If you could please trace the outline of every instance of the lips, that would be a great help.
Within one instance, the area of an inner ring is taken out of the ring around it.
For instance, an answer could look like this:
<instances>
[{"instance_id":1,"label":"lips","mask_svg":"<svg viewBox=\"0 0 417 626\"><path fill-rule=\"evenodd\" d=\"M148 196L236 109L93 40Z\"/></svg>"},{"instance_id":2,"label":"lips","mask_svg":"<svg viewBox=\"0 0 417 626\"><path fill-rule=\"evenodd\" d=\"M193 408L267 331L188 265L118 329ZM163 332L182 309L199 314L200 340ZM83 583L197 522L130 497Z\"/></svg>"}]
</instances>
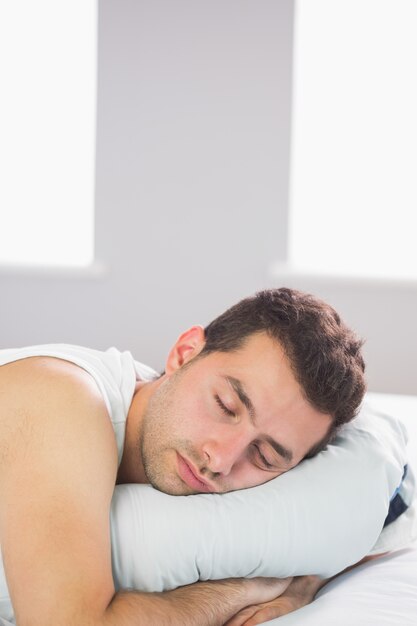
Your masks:
<instances>
[{"instance_id":1,"label":"lips","mask_svg":"<svg viewBox=\"0 0 417 626\"><path fill-rule=\"evenodd\" d=\"M184 482L190 487L198 491L207 493L215 491L213 487L200 479L191 464L186 461L181 455L177 453L178 473L183 482Z\"/></svg>"}]
</instances>

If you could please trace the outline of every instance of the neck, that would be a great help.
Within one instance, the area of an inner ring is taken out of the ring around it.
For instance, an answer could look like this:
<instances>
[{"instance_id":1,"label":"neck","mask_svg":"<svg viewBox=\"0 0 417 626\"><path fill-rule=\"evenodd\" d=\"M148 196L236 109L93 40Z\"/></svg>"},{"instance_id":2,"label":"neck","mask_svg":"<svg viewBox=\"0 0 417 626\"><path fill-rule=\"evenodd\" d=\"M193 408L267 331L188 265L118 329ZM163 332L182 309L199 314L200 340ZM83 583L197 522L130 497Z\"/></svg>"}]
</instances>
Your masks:
<instances>
[{"instance_id":1,"label":"neck","mask_svg":"<svg viewBox=\"0 0 417 626\"><path fill-rule=\"evenodd\" d=\"M152 382L137 381L135 390L126 420L126 425L124 446L122 459L117 474L116 484L135 483L143 484L148 482L144 470L141 453L140 445L142 421L149 401L155 390L161 383L165 376L163 376Z\"/></svg>"}]
</instances>

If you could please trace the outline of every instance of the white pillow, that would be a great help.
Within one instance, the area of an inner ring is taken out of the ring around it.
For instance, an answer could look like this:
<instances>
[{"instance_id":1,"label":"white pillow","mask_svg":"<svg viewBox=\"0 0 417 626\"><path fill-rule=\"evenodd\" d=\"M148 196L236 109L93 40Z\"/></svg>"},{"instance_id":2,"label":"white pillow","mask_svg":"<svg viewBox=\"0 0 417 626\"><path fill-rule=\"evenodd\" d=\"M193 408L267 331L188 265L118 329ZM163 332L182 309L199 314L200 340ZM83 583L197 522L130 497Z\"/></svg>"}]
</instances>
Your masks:
<instances>
[{"instance_id":1,"label":"white pillow","mask_svg":"<svg viewBox=\"0 0 417 626\"><path fill-rule=\"evenodd\" d=\"M289 472L261 486L222 495L210 494L177 497L164 494L147 485L121 485L116 488L111 511L113 571L116 588L132 588L150 591L162 591L201 580L248 576L268 576L285 577L293 575L316 574L327 577L360 560L374 545L382 529L392 495L400 483L406 461L406 430L396 419L375 412L365 404L358 417L343 429L335 442L314 458L306 460Z\"/></svg>"}]
</instances>

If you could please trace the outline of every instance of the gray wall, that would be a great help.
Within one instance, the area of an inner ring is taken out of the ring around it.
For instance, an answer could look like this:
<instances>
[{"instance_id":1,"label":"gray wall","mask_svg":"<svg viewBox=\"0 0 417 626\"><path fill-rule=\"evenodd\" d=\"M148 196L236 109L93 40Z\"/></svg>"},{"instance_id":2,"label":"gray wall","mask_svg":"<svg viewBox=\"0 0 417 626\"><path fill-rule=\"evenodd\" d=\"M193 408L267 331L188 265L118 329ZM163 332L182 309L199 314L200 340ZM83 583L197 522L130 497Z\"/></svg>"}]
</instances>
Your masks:
<instances>
[{"instance_id":1,"label":"gray wall","mask_svg":"<svg viewBox=\"0 0 417 626\"><path fill-rule=\"evenodd\" d=\"M161 369L168 349L179 333L193 323L205 324L235 300L263 287L284 284L314 291L328 300L365 336L370 386L373 390L416 393L417 337L414 325L417 309L417 286L413 284L357 283L290 275L271 269L273 262L286 260L291 95L293 0L104 0L100 1L96 211L96 266L88 271L0 270L0 345L6 347L45 342L66 341L104 349L110 345L132 350L135 357Z\"/></svg>"}]
</instances>

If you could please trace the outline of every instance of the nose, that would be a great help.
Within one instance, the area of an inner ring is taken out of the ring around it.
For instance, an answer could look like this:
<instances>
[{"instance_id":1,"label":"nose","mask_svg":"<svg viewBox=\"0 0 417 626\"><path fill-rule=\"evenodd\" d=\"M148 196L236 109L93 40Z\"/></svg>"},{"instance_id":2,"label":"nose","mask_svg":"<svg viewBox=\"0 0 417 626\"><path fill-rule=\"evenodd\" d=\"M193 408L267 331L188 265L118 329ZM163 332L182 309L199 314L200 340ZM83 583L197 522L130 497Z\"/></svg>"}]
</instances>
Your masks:
<instances>
[{"instance_id":1,"label":"nose","mask_svg":"<svg viewBox=\"0 0 417 626\"><path fill-rule=\"evenodd\" d=\"M238 434L234 432L226 436L223 434L221 438L211 438L207 440L202 449L206 459L206 467L214 474L219 474L223 476L229 475L236 463L247 453L247 449L250 442L247 433Z\"/></svg>"}]
</instances>

